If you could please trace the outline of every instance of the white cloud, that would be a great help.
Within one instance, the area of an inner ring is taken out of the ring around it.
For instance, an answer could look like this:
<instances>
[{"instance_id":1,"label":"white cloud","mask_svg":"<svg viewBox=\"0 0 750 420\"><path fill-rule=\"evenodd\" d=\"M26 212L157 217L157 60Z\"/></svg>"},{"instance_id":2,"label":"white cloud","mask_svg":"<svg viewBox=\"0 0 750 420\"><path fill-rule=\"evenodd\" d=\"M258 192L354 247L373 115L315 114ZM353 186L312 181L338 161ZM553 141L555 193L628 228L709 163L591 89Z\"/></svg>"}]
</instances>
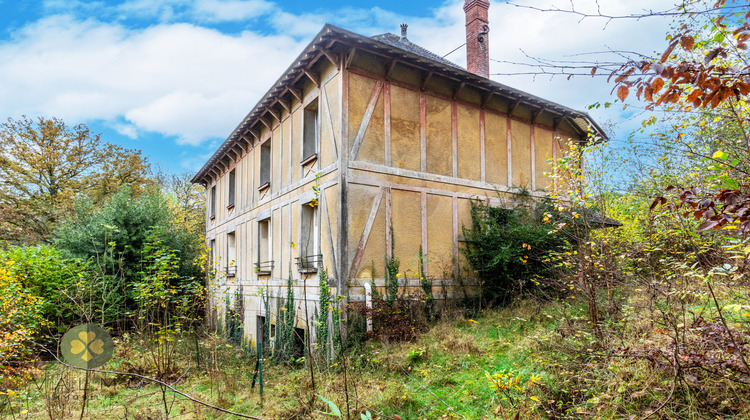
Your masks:
<instances>
[{"instance_id":1,"label":"white cloud","mask_svg":"<svg viewBox=\"0 0 750 420\"><path fill-rule=\"evenodd\" d=\"M235 37L189 24L161 24L140 31L128 30L122 26L90 20L79 21L69 15L45 18L15 34L13 41L0 44L0 80L8 81L0 87L0 115L38 114L80 121L100 119L109 120L124 116L140 129L158 132L166 136L175 136L183 143L198 144L207 138L225 136L265 92L303 47L304 43L285 36L262 36L247 31Z\"/></svg>"},{"instance_id":2,"label":"white cloud","mask_svg":"<svg viewBox=\"0 0 750 420\"><path fill-rule=\"evenodd\" d=\"M268 13L275 9L274 4L263 0L197 0L194 5L194 10L195 18L199 20L204 19L210 22L224 22L249 20Z\"/></svg>"},{"instance_id":3,"label":"white cloud","mask_svg":"<svg viewBox=\"0 0 750 420\"><path fill-rule=\"evenodd\" d=\"M326 21L366 35L397 31L400 23L409 23L409 39L442 56L465 42L463 0L448 1L432 11L432 17L414 18L383 9L350 7L323 13L294 14L284 11L284 4L260 0L130 0L117 4L79 2L68 10L69 14L54 14L12 32L11 39L0 44L0 115L17 116L21 114L55 116L72 121L106 120L117 132L130 137L149 131L176 138L179 143L197 145L209 139L224 138L254 105ZM605 21L555 13L544 13L493 2L490 11L490 57L514 61L525 60L520 48L533 56L566 60L566 54L595 51L608 47L650 52L661 48L668 23L664 19L628 20ZM591 102L609 100L611 86L600 80L580 76L568 82L564 77L544 78L494 76L493 79L578 109ZM607 0L605 13L624 14L647 9L664 9L672 4L666 0ZM230 35L199 25L257 20L266 23L262 30L275 29L275 35L250 30ZM113 18L115 22L79 17L76 11L83 7L98 7L100 19ZM161 22L135 29L123 23L140 16ZM47 7L58 12L73 3L48 0ZM465 48L447 57L458 64L465 64ZM491 62L491 72L518 71L497 63ZM575 0L578 7L592 7L594 0ZM535 0L533 5L542 6L556 0ZM593 113L604 120L609 115Z\"/></svg>"}]
</instances>

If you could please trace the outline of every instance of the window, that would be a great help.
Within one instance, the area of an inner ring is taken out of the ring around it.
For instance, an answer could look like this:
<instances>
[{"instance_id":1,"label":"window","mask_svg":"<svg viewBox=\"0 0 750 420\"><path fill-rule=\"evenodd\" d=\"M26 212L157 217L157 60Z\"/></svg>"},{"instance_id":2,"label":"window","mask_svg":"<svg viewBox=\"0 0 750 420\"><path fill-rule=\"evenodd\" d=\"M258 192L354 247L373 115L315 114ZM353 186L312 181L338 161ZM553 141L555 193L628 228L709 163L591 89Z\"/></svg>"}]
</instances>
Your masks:
<instances>
[{"instance_id":1,"label":"window","mask_svg":"<svg viewBox=\"0 0 750 420\"><path fill-rule=\"evenodd\" d=\"M233 207L235 203L235 190L236 192L235 183L236 179L235 174L235 170L233 169L229 174L228 198L228 207Z\"/></svg>"},{"instance_id":2,"label":"window","mask_svg":"<svg viewBox=\"0 0 750 420\"><path fill-rule=\"evenodd\" d=\"M302 152L303 160L304 164L316 155L319 129L318 112L318 100L317 98L304 108L303 115L303 148Z\"/></svg>"},{"instance_id":3,"label":"window","mask_svg":"<svg viewBox=\"0 0 750 420\"><path fill-rule=\"evenodd\" d=\"M209 246L210 251L209 256L209 272L211 277L213 277L215 267L214 265L216 260L215 251L215 241L216 240L212 239Z\"/></svg>"},{"instance_id":4,"label":"window","mask_svg":"<svg viewBox=\"0 0 750 420\"><path fill-rule=\"evenodd\" d=\"M227 251L226 274L227 277L235 277L237 272L236 249L236 239L235 232L227 233Z\"/></svg>"},{"instance_id":5,"label":"window","mask_svg":"<svg viewBox=\"0 0 750 420\"><path fill-rule=\"evenodd\" d=\"M210 194L210 217L211 219L215 218L216 212L216 187L215 185L211 187Z\"/></svg>"},{"instance_id":6,"label":"window","mask_svg":"<svg viewBox=\"0 0 750 420\"><path fill-rule=\"evenodd\" d=\"M270 274L273 268L273 262L271 259L271 243L270 218L268 218L258 222L258 258L255 269L256 273L260 275L266 275Z\"/></svg>"},{"instance_id":7,"label":"window","mask_svg":"<svg viewBox=\"0 0 750 420\"><path fill-rule=\"evenodd\" d=\"M271 162L271 141L270 139L261 145L260 166L260 179L259 190L266 188L270 186Z\"/></svg>"},{"instance_id":8,"label":"window","mask_svg":"<svg viewBox=\"0 0 750 420\"><path fill-rule=\"evenodd\" d=\"M298 263L298 267L301 272L313 272L317 270L318 264L322 257L318 252L318 237L317 214L318 207L313 201L302 205L301 210L301 226Z\"/></svg>"}]
</instances>

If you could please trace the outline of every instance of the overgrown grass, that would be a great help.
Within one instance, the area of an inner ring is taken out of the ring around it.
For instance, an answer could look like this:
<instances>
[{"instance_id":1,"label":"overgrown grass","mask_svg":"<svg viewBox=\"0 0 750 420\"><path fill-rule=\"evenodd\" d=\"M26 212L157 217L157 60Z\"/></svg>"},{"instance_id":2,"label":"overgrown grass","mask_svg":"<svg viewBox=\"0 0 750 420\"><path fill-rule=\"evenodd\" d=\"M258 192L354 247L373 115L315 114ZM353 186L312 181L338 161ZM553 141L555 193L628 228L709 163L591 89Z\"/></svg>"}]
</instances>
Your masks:
<instances>
[{"instance_id":1,"label":"overgrown grass","mask_svg":"<svg viewBox=\"0 0 750 420\"><path fill-rule=\"evenodd\" d=\"M555 302L519 301L506 308L486 311L473 318L465 318L460 310L443 309L442 320L413 342L387 344L372 340L350 350L346 356L347 381L351 419L366 411L391 419L395 414L404 419L463 418L469 419L512 418L520 413L520 418L644 418L660 407L652 418L734 418L749 414L746 386L718 381L702 383L704 401L673 378L672 372L637 351L667 347L667 341L652 321L656 317L643 306L649 301L639 289L621 289L619 295L622 311L604 326L605 339L597 337L588 330L586 306L573 299ZM314 419L333 418L322 413L329 408L317 397L310 403L313 391L308 370L269 362L264 365L264 397L261 402L257 386L251 390L256 355L213 335L203 335L200 339L201 367L197 366L194 336L184 336L176 346L180 369L164 379L182 391L204 401L229 410L269 419ZM89 379L88 405L84 418L164 418L166 410L173 418L236 418L189 401L142 380L108 374L92 373ZM0 416L18 418L77 418L80 413L85 373L47 362L12 395L0 394ZM118 340L116 357L103 368L151 375L146 342L135 336ZM317 360L316 393L333 401L346 413L346 401L343 360L327 365ZM713 315L701 299L696 299L688 310L699 311L709 320Z\"/></svg>"}]
</instances>

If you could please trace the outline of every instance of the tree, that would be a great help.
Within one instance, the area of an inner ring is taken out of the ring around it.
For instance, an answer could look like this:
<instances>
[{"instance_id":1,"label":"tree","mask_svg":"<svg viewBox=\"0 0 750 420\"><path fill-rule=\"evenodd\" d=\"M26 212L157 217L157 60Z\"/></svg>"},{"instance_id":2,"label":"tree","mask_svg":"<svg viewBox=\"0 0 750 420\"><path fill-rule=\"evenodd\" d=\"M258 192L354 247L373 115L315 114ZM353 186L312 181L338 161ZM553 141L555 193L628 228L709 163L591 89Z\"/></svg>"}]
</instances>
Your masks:
<instances>
[{"instance_id":1,"label":"tree","mask_svg":"<svg viewBox=\"0 0 750 420\"><path fill-rule=\"evenodd\" d=\"M35 120L24 117L18 120L9 119L0 126L0 239L19 244L45 242L60 219L72 211L74 201L83 194L89 194L97 204L125 184L132 184L137 188L148 183L149 165L139 151L127 149L101 141L100 134L94 134L83 124L70 128L60 119L39 117Z\"/></svg>"},{"instance_id":2,"label":"tree","mask_svg":"<svg viewBox=\"0 0 750 420\"><path fill-rule=\"evenodd\" d=\"M94 206L91 199L83 198L76 203L74 216L61 223L52 234L55 245L68 256L91 262L94 270L98 272L102 278L111 283L116 283L119 296L125 300L120 311L136 311L139 299L143 301L138 285L164 271L158 267L168 256L169 262L169 290L180 290L183 285L195 283L196 279L203 279L205 249L202 232L196 232L192 225L186 223L174 199L155 187L150 188L139 196L135 196L127 184L114 194L100 206Z\"/></svg>"}]
</instances>

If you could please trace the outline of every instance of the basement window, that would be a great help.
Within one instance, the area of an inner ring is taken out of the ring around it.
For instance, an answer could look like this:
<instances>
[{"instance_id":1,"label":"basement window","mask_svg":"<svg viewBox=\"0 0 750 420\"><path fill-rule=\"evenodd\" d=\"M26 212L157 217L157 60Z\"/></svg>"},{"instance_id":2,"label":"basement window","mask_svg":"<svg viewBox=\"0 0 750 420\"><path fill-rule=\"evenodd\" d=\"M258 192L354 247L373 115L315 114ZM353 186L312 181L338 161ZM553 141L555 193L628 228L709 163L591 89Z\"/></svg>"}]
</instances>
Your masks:
<instances>
[{"instance_id":1,"label":"basement window","mask_svg":"<svg viewBox=\"0 0 750 420\"><path fill-rule=\"evenodd\" d=\"M303 129L302 154L303 158L302 163L303 165L312 161L317 157L317 147L319 135L318 102L317 97L303 109Z\"/></svg>"},{"instance_id":2,"label":"basement window","mask_svg":"<svg viewBox=\"0 0 750 420\"><path fill-rule=\"evenodd\" d=\"M271 141L270 139L261 145L260 158L260 174L259 191L270 187L271 161Z\"/></svg>"},{"instance_id":3,"label":"basement window","mask_svg":"<svg viewBox=\"0 0 750 420\"><path fill-rule=\"evenodd\" d=\"M273 268L274 261L271 258L271 233L270 218L258 221L258 250L257 261L255 265L255 272L259 275L270 275Z\"/></svg>"},{"instance_id":4,"label":"basement window","mask_svg":"<svg viewBox=\"0 0 750 420\"><path fill-rule=\"evenodd\" d=\"M234 169L229 173L228 197L228 208L234 207L235 203L236 180L236 173Z\"/></svg>"},{"instance_id":5,"label":"basement window","mask_svg":"<svg viewBox=\"0 0 750 420\"><path fill-rule=\"evenodd\" d=\"M236 239L235 232L227 233L227 257L226 274L227 278L231 277L235 277L237 273L236 248Z\"/></svg>"}]
</instances>

